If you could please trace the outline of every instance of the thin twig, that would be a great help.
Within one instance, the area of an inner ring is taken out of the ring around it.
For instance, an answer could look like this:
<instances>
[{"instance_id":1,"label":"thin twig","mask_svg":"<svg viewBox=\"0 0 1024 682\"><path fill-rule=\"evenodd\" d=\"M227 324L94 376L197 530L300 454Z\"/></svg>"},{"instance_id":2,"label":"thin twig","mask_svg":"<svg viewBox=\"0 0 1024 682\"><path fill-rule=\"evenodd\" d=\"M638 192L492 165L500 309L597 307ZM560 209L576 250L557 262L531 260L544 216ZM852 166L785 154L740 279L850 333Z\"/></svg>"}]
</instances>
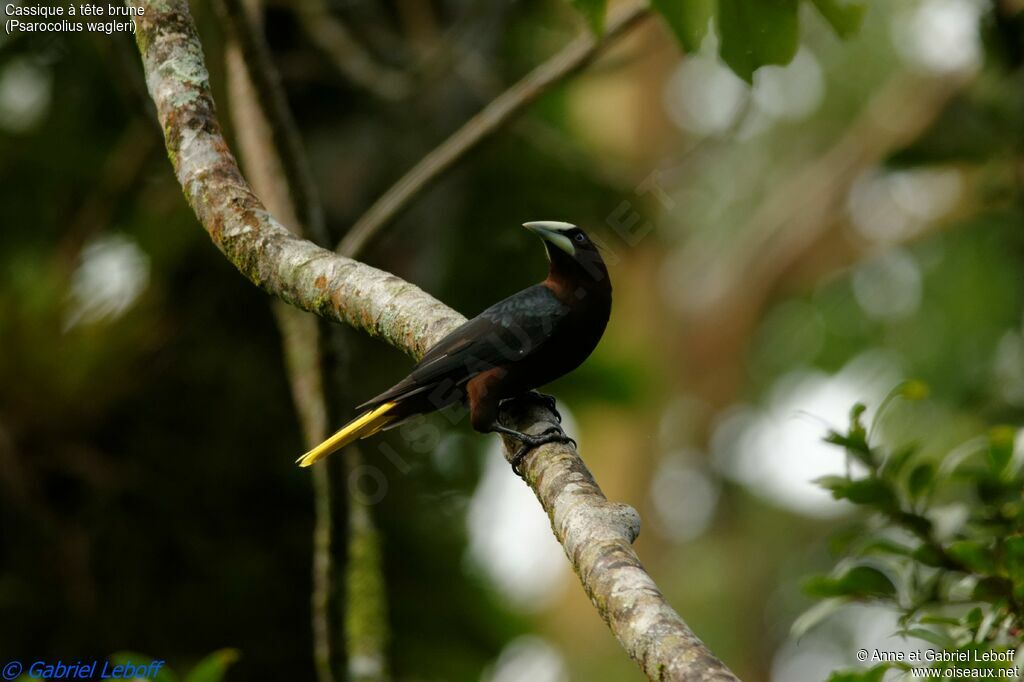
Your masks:
<instances>
[{"instance_id":1,"label":"thin twig","mask_svg":"<svg viewBox=\"0 0 1024 682\"><path fill-rule=\"evenodd\" d=\"M312 187L302 187L310 178L307 174L291 175L285 167L279 142L292 151L294 168L308 168L303 147L288 120L277 116L290 113L272 61L264 60L262 80L266 90L258 100L252 76L256 67L247 60L250 54L269 55L258 21L257 0L246 0L245 17L235 17L229 32L232 40L251 46L248 55L233 47L228 49L228 69L233 107L249 175L266 203L301 235L306 227L298 216L294 197L309 197L308 215L322 217L322 208ZM385 650L387 627L380 561L379 540L369 508L359 496L347 494L349 559L346 566L344 635L349 673L348 678L360 682L374 682L387 678ZM322 441L328 434L328 409L323 384L323 335L341 332L336 326L322 330L315 317L277 301L274 310L281 332L294 401L301 419L307 449ZM315 511L313 538L313 587L311 598L315 664L320 682L333 681L331 658L330 600L333 568L331 541L332 531L332 498L327 466L312 473ZM344 453L348 470L356 466L360 454L351 447ZM247 35L243 42L238 34L241 30ZM278 107L266 105L277 100Z\"/></svg>"},{"instance_id":2,"label":"thin twig","mask_svg":"<svg viewBox=\"0 0 1024 682\"><path fill-rule=\"evenodd\" d=\"M336 249L339 254L359 253L382 227L392 220L418 195L478 144L500 129L524 109L551 88L589 64L606 48L651 14L646 2L622 10L609 19L607 31L599 40L588 34L579 37L493 100L436 148L430 152L378 199L357 221L341 241Z\"/></svg>"},{"instance_id":3,"label":"thin twig","mask_svg":"<svg viewBox=\"0 0 1024 682\"><path fill-rule=\"evenodd\" d=\"M172 166L191 206L216 245L240 271L265 290L297 306L346 323L380 337L417 358L466 319L398 277L326 251L288 232L266 209L244 180L223 138L216 115L198 35L185 0L130 0L130 5L146 9L138 19L136 36L150 92L156 105ZM607 501L573 445L549 444L535 450L524 460L524 476L551 519L553 533L563 546L587 594L625 650L650 679L696 682L731 682L737 680L725 665L700 641L668 603L640 562L631 545L639 530L639 518L634 509ZM556 417L545 408L531 407L527 412L504 416L520 430L535 433L549 427Z\"/></svg>"},{"instance_id":4,"label":"thin twig","mask_svg":"<svg viewBox=\"0 0 1024 682\"><path fill-rule=\"evenodd\" d=\"M328 433L327 411L322 381L322 356L317 318L276 300L272 307L282 338L282 343L292 395L302 425L303 439L308 448L324 439ZM312 537L312 589L310 598L314 664L319 682L332 682L334 678L331 660L330 602L333 567L331 543L332 531L332 503L328 467L323 467L312 475L315 519Z\"/></svg>"},{"instance_id":5,"label":"thin twig","mask_svg":"<svg viewBox=\"0 0 1024 682\"><path fill-rule=\"evenodd\" d=\"M345 24L334 16L324 0L303 0L296 8L296 14L305 32L316 46L329 57L336 69L348 78L351 82L383 99L398 100L407 96L411 89L411 82L408 74L398 69L379 63L359 43Z\"/></svg>"},{"instance_id":6,"label":"thin twig","mask_svg":"<svg viewBox=\"0 0 1024 682\"><path fill-rule=\"evenodd\" d=\"M274 146L284 171L284 178L291 179L287 186L299 223L314 242L325 243L328 238L322 210L312 173L301 146L301 138L287 102L282 84L260 29L251 25L257 19L246 11L243 0L221 0L225 17L241 48L249 78L258 95L262 110L266 113Z\"/></svg>"},{"instance_id":7,"label":"thin twig","mask_svg":"<svg viewBox=\"0 0 1024 682\"><path fill-rule=\"evenodd\" d=\"M387 618L387 595L383 577L380 539L368 502L355 490L349 490L348 545L345 593L344 631L348 661L348 681L353 682L380 682L389 678L385 653L388 636ZM343 452L347 481L356 480L362 461L361 453L357 445L350 445Z\"/></svg>"},{"instance_id":8,"label":"thin twig","mask_svg":"<svg viewBox=\"0 0 1024 682\"><path fill-rule=\"evenodd\" d=\"M225 51L232 114L247 170L264 200L299 236L310 233L299 213L298 197L307 197L305 216L319 222L317 227L323 233L322 213L312 187L301 187L306 174L294 175L286 170L282 148L291 149L292 168L305 166L301 142L293 138L294 128L279 117L281 110L269 104L276 99L288 114L283 94L278 90L275 73L263 73L262 82L269 93L259 93L252 74L262 69L250 62L240 44L250 45L249 56L255 51L265 52L258 20L258 0L252 0L244 7L234 3L221 14L241 13L228 23L228 45ZM311 448L328 434L327 408L323 385L323 368L319 326L316 318L277 300L272 307L281 336L287 374L306 446ZM332 507L328 469L324 467L312 475L315 520L313 530L311 612L314 665L319 682L333 682L330 623ZM273 68L268 59L262 68Z\"/></svg>"}]
</instances>

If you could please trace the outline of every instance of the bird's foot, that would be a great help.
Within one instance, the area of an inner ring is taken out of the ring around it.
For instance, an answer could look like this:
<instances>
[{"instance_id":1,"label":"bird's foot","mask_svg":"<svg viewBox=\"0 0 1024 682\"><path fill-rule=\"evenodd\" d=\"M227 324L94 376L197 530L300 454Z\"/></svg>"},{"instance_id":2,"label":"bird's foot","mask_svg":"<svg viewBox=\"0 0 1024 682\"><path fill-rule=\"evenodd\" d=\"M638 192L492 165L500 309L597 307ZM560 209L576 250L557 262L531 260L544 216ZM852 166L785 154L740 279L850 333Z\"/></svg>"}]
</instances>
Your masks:
<instances>
[{"instance_id":1,"label":"bird's foot","mask_svg":"<svg viewBox=\"0 0 1024 682\"><path fill-rule=\"evenodd\" d=\"M535 390L531 390L522 396L525 400L533 401L542 405L554 414L559 424L562 422L562 418L557 408L557 403L555 397Z\"/></svg>"},{"instance_id":2,"label":"bird's foot","mask_svg":"<svg viewBox=\"0 0 1024 682\"><path fill-rule=\"evenodd\" d=\"M535 448L548 443L571 443L576 448L576 441L570 437L558 426L554 426L535 436L523 433L513 436L522 443L521 447L513 454L510 460L513 470L518 476L523 477L521 465L527 454Z\"/></svg>"}]
</instances>

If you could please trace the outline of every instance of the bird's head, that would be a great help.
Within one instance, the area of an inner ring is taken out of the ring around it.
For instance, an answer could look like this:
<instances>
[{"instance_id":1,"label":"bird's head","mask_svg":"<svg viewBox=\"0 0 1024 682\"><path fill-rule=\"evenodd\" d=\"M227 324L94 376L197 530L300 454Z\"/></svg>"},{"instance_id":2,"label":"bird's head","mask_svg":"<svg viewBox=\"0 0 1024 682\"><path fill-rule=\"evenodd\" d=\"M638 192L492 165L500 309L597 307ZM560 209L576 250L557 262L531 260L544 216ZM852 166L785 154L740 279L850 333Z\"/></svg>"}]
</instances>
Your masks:
<instances>
[{"instance_id":1,"label":"bird's head","mask_svg":"<svg viewBox=\"0 0 1024 682\"><path fill-rule=\"evenodd\" d=\"M544 242L552 268L552 273L558 271L565 275L584 274L597 281L607 280L608 273L600 252L597 246L582 229L570 223L554 221L535 221L524 223L524 227L539 236Z\"/></svg>"}]
</instances>

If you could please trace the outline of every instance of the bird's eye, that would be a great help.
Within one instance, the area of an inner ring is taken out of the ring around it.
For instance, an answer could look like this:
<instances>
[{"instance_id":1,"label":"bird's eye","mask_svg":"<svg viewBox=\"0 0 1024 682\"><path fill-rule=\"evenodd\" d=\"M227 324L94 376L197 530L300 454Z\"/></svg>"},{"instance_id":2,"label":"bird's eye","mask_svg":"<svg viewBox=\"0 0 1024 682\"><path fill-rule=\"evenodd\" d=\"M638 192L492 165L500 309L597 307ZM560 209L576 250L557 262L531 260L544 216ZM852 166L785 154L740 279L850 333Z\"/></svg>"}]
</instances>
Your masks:
<instances>
[{"instance_id":1,"label":"bird's eye","mask_svg":"<svg viewBox=\"0 0 1024 682\"><path fill-rule=\"evenodd\" d=\"M581 233L577 233L575 237L575 241L581 243L585 241L585 235Z\"/></svg>"}]
</instances>

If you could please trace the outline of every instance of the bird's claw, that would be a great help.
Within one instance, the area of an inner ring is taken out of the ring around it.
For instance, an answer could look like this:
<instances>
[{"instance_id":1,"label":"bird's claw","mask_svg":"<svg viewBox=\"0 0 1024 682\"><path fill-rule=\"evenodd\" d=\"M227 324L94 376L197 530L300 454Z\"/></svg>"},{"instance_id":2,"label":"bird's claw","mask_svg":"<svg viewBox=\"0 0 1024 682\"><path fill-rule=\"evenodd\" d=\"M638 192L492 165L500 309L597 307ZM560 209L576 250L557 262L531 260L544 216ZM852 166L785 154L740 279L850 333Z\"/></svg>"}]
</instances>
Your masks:
<instances>
[{"instance_id":1,"label":"bird's claw","mask_svg":"<svg viewBox=\"0 0 1024 682\"><path fill-rule=\"evenodd\" d=\"M555 398L551 395L532 390L525 395L529 399L539 403L554 414L559 424L562 424L562 418L557 408L557 403Z\"/></svg>"},{"instance_id":2,"label":"bird's claw","mask_svg":"<svg viewBox=\"0 0 1024 682\"><path fill-rule=\"evenodd\" d=\"M522 478L523 474L521 467L523 461L528 453L535 448L545 444L557 442L560 443L571 443L573 447L577 447L576 441L570 437L558 426L552 426L540 434L535 436L528 436L528 439L521 439L522 444L518 450L514 453L510 459L510 463L515 474Z\"/></svg>"}]
</instances>

